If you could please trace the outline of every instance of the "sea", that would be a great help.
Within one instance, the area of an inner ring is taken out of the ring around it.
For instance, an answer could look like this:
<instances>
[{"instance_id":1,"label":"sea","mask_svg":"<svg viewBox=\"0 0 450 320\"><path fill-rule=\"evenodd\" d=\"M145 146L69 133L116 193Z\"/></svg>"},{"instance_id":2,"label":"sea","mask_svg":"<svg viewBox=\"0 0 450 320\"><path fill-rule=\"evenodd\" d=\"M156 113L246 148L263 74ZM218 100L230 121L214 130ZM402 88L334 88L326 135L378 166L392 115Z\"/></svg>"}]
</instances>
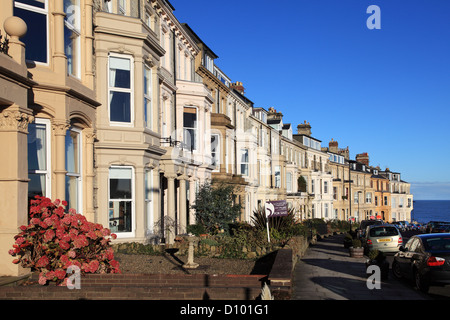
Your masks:
<instances>
[{"instance_id":1,"label":"sea","mask_svg":"<svg viewBox=\"0 0 450 320\"><path fill-rule=\"evenodd\" d=\"M450 222L450 200L413 200L413 209L411 213L411 220L416 221L420 223L426 223L430 221L445 221Z\"/></svg>"}]
</instances>

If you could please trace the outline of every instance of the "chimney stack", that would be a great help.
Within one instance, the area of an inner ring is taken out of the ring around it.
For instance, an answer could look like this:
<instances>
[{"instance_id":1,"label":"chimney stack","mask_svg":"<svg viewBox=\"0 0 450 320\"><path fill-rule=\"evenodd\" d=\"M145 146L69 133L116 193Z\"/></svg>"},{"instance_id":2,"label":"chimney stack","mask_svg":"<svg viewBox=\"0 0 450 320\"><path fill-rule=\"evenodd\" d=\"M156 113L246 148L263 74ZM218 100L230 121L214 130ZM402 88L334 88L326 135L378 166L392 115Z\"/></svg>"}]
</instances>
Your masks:
<instances>
[{"instance_id":1,"label":"chimney stack","mask_svg":"<svg viewBox=\"0 0 450 320\"><path fill-rule=\"evenodd\" d=\"M297 127L298 134L307 135L307 136L311 136L311 127L309 121L307 124L306 119L303 124L299 124Z\"/></svg>"},{"instance_id":2,"label":"chimney stack","mask_svg":"<svg viewBox=\"0 0 450 320\"><path fill-rule=\"evenodd\" d=\"M367 152L359 154L356 155L356 161L360 162L366 165L367 166L369 166L369 157Z\"/></svg>"},{"instance_id":3,"label":"chimney stack","mask_svg":"<svg viewBox=\"0 0 450 320\"><path fill-rule=\"evenodd\" d=\"M243 95L245 94L245 88L243 87L243 83L238 81L236 82L231 84L231 88L233 88L239 92Z\"/></svg>"},{"instance_id":4,"label":"chimney stack","mask_svg":"<svg viewBox=\"0 0 450 320\"><path fill-rule=\"evenodd\" d=\"M329 151L334 153L338 153L338 141L334 141L333 139L333 137L329 143Z\"/></svg>"}]
</instances>

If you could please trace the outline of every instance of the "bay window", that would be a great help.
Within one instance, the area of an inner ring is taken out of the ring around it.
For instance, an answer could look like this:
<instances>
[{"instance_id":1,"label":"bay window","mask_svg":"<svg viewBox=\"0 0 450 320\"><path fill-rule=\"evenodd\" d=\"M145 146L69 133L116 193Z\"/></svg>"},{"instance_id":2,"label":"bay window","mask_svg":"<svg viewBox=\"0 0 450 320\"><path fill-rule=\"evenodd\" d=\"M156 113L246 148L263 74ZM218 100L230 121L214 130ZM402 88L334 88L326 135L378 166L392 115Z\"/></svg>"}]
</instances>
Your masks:
<instances>
[{"instance_id":1,"label":"bay window","mask_svg":"<svg viewBox=\"0 0 450 320\"><path fill-rule=\"evenodd\" d=\"M42 63L48 63L49 50L48 35L48 0L14 0L14 6L13 15L23 19L27 25L27 33L20 39L26 46L25 54L26 60Z\"/></svg>"},{"instance_id":2,"label":"bay window","mask_svg":"<svg viewBox=\"0 0 450 320\"><path fill-rule=\"evenodd\" d=\"M287 172L286 175L286 191L288 192L292 192L292 174L291 172Z\"/></svg>"},{"instance_id":3,"label":"bay window","mask_svg":"<svg viewBox=\"0 0 450 320\"><path fill-rule=\"evenodd\" d=\"M65 54L67 58L67 62L68 74L78 77L80 77L80 7L79 0L64 0L64 11L66 15L64 22L64 46Z\"/></svg>"},{"instance_id":4,"label":"bay window","mask_svg":"<svg viewBox=\"0 0 450 320\"><path fill-rule=\"evenodd\" d=\"M66 133L65 142L65 167L67 172L65 182L65 199L68 203L67 207L75 209L77 213L81 211L81 194L82 196L81 187L81 132L79 129L71 127Z\"/></svg>"},{"instance_id":5,"label":"bay window","mask_svg":"<svg viewBox=\"0 0 450 320\"><path fill-rule=\"evenodd\" d=\"M28 176L29 180L28 185L28 200L32 199L37 195L51 198L51 179L50 134L50 120L36 118L34 122L28 125L27 147L28 147Z\"/></svg>"},{"instance_id":6,"label":"bay window","mask_svg":"<svg viewBox=\"0 0 450 320\"><path fill-rule=\"evenodd\" d=\"M281 188L281 167L279 166L275 166L275 188Z\"/></svg>"},{"instance_id":7,"label":"bay window","mask_svg":"<svg viewBox=\"0 0 450 320\"><path fill-rule=\"evenodd\" d=\"M127 56L111 54L109 58L109 111L110 121L115 124L131 124L133 119L132 105L133 105L132 99L133 85L132 81L133 77L132 62L131 58Z\"/></svg>"},{"instance_id":8,"label":"bay window","mask_svg":"<svg viewBox=\"0 0 450 320\"><path fill-rule=\"evenodd\" d=\"M108 214L109 218L109 227L113 233L131 233L133 229L132 225L134 217L133 209L134 211L133 171L133 167L119 166L109 168L109 210Z\"/></svg>"},{"instance_id":9,"label":"bay window","mask_svg":"<svg viewBox=\"0 0 450 320\"><path fill-rule=\"evenodd\" d=\"M211 164L217 168L220 163L220 159L219 146L220 138L219 134L211 134Z\"/></svg>"},{"instance_id":10,"label":"bay window","mask_svg":"<svg viewBox=\"0 0 450 320\"><path fill-rule=\"evenodd\" d=\"M144 67L144 111L145 127L151 129L152 129L152 97L151 99L152 93L152 87L151 70L146 64Z\"/></svg>"},{"instance_id":11,"label":"bay window","mask_svg":"<svg viewBox=\"0 0 450 320\"><path fill-rule=\"evenodd\" d=\"M241 149L241 174L245 176L248 176L249 174L249 154L248 149Z\"/></svg>"},{"instance_id":12,"label":"bay window","mask_svg":"<svg viewBox=\"0 0 450 320\"><path fill-rule=\"evenodd\" d=\"M183 118L184 129L183 131L184 135L183 139L185 144L187 144L188 148L192 151L193 150L197 150L197 125L198 127L197 109L194 107L184 107Z\"/></svg>"}]
</instances>

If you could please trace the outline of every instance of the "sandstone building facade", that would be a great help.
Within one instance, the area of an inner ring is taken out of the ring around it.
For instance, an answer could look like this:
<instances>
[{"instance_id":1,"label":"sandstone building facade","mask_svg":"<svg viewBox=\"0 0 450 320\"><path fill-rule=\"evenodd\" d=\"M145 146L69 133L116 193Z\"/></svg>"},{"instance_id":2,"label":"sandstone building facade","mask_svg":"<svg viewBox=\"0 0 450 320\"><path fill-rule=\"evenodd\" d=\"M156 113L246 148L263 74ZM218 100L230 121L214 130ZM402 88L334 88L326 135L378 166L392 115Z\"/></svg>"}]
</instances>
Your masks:
<instances>
[{"instance_id":1,"label":"sandstone building facade","mask_svg":"<svg viewBox=\"0 0 450 320\"><path fill-rule=\"evenodd\" d=\"M409 220L413 200L408 183L401 180L400 173L371 167L366 156L350 160L348 149L339 149L335 141L324 149L320 140L312 136L310 123L290 124L275 109L259 107L245 94L244 84L233 80L216 63L218 56L188 24L178 21L168 0L4 0L0 6L0 144L5 153L0 162L0 274L17 275L25 272L12 263L8 252L20 226L27 223L29 200L38 195L64 200L89 220L110 227L118 236L117 241L162 242L171 243L177 234L184 234L189 224L196 224L192 207L197 189L207 181L232 184L243 207L239 220L249 222L254 211L270 200L286 200L298 219L318 218L360 221L364 219L380 217L387 221Z\"/></svg>"}]
</instances>

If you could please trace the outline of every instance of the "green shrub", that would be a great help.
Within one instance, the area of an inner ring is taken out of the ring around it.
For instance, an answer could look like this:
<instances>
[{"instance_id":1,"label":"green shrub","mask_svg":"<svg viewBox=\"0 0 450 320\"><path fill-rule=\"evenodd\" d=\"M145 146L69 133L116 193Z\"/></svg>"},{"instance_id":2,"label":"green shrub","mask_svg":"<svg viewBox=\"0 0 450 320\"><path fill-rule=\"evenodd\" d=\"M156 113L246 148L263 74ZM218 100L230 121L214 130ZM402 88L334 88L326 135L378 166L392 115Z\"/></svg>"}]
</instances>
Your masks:
<instances>
[{"instance_id":1,"label":"green shrub","mask_svg":"<svg viewBox=\"0 0 450 320\"><path fill-rule=\"evenodd\" d=\"M357 248L362 247L362 244L360 240L358 239L353 239L352 244L354 248Z\"/></svg>"},{"instance_id":2,"label":"green shrub","mask_svg":"<svg viewBox=\"0 0 450 320\"><path fill-rule=\"evenodd\" d=\"M187 233L190 233L196 236L198 236L201 234L205 234L206 232L206 230L204 226L200 224L196 224L194 225L189 225L186 227Z\"/></svg>"}]
</instances>

